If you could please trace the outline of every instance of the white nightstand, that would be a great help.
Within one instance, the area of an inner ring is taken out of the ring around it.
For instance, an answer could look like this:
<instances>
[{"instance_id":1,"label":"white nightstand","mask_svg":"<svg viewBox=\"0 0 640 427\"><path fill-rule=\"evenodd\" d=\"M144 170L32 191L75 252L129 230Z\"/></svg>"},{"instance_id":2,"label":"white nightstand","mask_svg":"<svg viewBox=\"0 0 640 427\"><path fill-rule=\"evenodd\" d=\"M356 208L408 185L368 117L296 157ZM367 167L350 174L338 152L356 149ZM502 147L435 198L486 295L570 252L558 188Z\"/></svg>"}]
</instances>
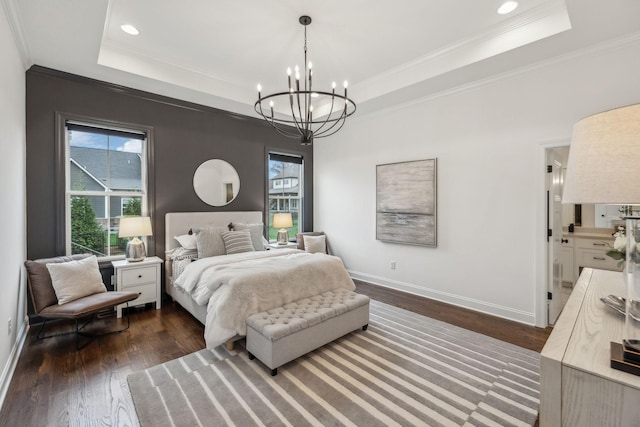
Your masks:
<instances>
[{"instance_id":1,"label":"white nightstand","mask_svg":"<svg viewBox=\"0 0 640 427\"><path fill-rule=\"evenodd\" d=\"M269 243L268 246L271 249L294 249L298 247L296 242L290 242L285 245L281 245L277 243Z\"/></svg>"},{"instance_id":2,"label":"white nightstand","mask_svg":"<svg viewBox=\"0 0 640 427\"><path fill-rule=\"evenodd\" d=\"M112 261L116 278L115 291L121 291L140 292L139 297L130 303L133 305L145 304L154 302L157 310L161 308L161 267L163 260L158 257L147 257L143 261L135 262L129 262L125 260ZM126 307L125 303L117 306L117 316L119 319L122 315L122 309Z\"/></svg>"}]
</instances>

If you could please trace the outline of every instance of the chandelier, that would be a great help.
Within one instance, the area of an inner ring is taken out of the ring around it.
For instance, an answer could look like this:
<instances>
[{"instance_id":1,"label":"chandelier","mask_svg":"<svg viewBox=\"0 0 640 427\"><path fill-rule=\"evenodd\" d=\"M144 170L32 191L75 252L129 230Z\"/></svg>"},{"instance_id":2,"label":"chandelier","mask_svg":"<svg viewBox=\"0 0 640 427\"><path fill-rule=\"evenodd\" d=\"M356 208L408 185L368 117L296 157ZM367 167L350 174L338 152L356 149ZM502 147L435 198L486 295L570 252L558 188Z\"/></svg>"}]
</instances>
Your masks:
<instances>
[{"instance_id":1,"label":"chandelier","mask_svg":"<svg viewBox=\"0 0 640 427\"><path fill-rule=\"evenodd\" d=\"M288 82L288 90L264 96L261 95L262 87L258 84L258 99L254 105L255 111L283 136L293 138L300 138L302 145L311 145L314 138L320 138L330 136L341 129L347 117L351 116L356 111L356 104L347 97L348 82L344 81L344 96L336 92L336 83L333 82L331 92L319 91L312 88L313 77L312 63L307 61L307 27L312 21L310 16L300 16L299 21L304 27L304 68L302 75L298 66L294 68L293 75L295 82L292 86L292 68L287 68ZM276 103L287 105L290 110L286 115L274 110ZM263 108L263 103L269 106ZM314 103L316 108L314 115Z\"/></svg>"}]
</instances>

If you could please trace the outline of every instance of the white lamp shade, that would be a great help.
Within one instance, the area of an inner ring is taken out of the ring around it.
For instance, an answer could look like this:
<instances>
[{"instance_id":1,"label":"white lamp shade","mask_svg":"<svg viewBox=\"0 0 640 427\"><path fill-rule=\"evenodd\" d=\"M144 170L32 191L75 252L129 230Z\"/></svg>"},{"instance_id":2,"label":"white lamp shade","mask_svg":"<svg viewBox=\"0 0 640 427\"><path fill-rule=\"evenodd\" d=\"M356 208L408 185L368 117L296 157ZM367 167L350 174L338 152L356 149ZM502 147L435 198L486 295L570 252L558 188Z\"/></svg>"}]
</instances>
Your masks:
<instances>
[{"instance_id":1,"label":"white lamp shade","mask_svg":"<svg viewBox=\"0 0 640 427\"><path fill-rule=\"evenodd\" d=\"M149 217L121 217L119 225L119 230L118 237L131 237L148 236L152 235L152 231L150 219Z\"/></svg>"},{"instance_id":2,"label":"white lamp shade","mask_svg":"<svg viewBox=\"0 0 640 427\"><path fill-rule=\"evenodd\" d=\"M293 226L292 216L291 213L275 213L273 217L273 227L276 228L289 228Z\"/></svg>"},{"instance_id":3,"label":"white lamp shade","mask_svg":"<svg viewBox=\"0 0 640 427\"><path fill-rule=\"evenodd\" d=\"M562 203L591 203L629 205L640 204L640 103L596 114L581 120L574 125L566 174L564 183Z\"/></svg>"}]
</instances>

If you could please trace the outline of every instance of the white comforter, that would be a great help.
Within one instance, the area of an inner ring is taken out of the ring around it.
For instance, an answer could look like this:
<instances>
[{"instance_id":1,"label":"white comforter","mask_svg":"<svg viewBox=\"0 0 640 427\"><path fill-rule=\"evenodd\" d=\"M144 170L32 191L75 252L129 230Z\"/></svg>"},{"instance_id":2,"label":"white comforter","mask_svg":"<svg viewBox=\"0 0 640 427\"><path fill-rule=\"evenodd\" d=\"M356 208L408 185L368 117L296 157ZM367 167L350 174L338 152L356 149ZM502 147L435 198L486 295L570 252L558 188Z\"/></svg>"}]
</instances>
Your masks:
<instances>
[{"instance_id":1,"label":"white comforter","mask_svg":"<svg viewBox=\"0 0 640 427\"><path fill-rule=\"evenodd\" d=\"M175 281L174 285L189 293L198 304L208 304L205 328L205 339L208 348L212 348L227 341L236 335L246 335L246 318L252 314L283 305L289 302L339 288L355 289L355 285L349 276L340 258L324 254L312 254L297 250L278 249L269 251L253 252L200 259L189 264Z\"/></svg>"}]
</instances>

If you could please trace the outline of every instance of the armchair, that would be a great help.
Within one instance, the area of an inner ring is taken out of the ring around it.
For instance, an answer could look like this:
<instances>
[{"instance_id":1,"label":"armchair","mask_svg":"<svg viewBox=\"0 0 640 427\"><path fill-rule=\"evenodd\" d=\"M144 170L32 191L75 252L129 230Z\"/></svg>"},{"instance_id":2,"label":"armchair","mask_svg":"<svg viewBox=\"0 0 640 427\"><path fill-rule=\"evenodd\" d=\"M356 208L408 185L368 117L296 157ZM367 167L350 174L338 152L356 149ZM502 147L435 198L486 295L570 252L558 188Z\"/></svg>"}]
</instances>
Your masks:
<instances>
[{"instance_id":1,"label":"armchair","mask_svg":"<svg viewBox=\"0 0 640 427\"><path fill-rule=\"evenodd\" d=\"M91 338L112 333L122 332L128 329L130 325L130 320L127 312L127 325L123 329L108 331L103 333L95 334L84 332L84 328L91 322L97 313L105 309L129 302L139 297L137 292L106 292L105 289L69 301L68 295L62 300L56 293L47 264L57 264L83 260L91 256L87 254L75 255L25 261L28 277L28 288L36 314L44 319L37 334L37 339L49 338L57 335L42 336L42 332L47 321L53 319L71 319L75 321L76 348L80 350L79 339L80 335ZM89 318L81 325L80 320ZM85 289L83 293L94 292Z\"/></svg>"}]
</instances>

